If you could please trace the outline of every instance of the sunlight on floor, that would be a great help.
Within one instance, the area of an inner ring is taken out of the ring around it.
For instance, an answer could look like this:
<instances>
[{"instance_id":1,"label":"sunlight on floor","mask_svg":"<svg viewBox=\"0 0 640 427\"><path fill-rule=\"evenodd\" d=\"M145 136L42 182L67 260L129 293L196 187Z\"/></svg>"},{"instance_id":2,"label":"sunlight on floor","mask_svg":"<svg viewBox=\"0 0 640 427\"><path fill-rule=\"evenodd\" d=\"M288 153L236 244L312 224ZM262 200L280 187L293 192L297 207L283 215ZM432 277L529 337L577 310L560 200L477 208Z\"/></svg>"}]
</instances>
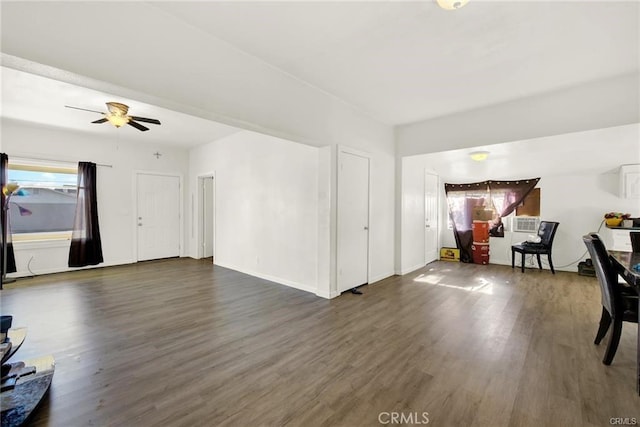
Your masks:
<instances>
[{"instance_id":1,"label":"sunlight on floor","mask_svg":"<svg viewBox=\"0 0 640 427\"><path fill-rule=\"evenodd\" d=\"M452 285L440 282L445 276L442 274L421 274L414 279L414 282L418 282L433 285L463 290L469 292L477 292L489 295L493 295L494 292L493 287L493 283L485 278L479 277L474 278L468 286Z\"/></svg>"}]
</instances>

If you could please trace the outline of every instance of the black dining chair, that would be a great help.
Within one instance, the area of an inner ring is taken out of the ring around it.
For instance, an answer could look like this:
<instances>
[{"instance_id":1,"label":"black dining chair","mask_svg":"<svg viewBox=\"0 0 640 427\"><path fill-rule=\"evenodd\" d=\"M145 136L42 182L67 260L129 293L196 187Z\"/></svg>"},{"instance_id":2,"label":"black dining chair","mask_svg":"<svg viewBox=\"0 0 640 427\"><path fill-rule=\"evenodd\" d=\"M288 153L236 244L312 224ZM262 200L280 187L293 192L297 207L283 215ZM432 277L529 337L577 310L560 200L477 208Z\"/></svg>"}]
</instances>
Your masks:
<instances>
[{"instance_id":1,"label":"black dining chair","mask_svg":"<svg viewBox=\"0 0 640 427\"><path fill-rule=\"evenodd\" d=\"M553 242L559 223L557 222L541 221L538 230L537 234L540 238L540 243L535 243L523 242L523 243L512 245L511 249L512 253L512 268L514 268L515 262L515 252L522 254L521 271L524 272L525 264L525 255L530 254L536 254L539 269L542 269L540 254L546 254L547 256L551 272L555 275L552 259L552 248Z\"/></svg>"},{"instance_id":2,"label":"black dining chair","mask_svg":"<svg viewBox=\"0 0 640 427\"><path fill-rule=\"evenodd\" d=\"M632 247L632 252L636 253L640 253L640 232L632 232L634 231L630 232L630 236Z\"/></svg>"},{"instance_id":3,"label":"black dining chair","mask_svg":"<svg viewBox=\"0 0 640 427\"><path fill-rule=\"evenodd\" d=\"M613 327L603 360L604 365L611 365L618 347L622 330L623 321L638 323L638 295L633 288L621 286L618 282L617 274L612 265L607 251L602 241L596 233L591 233L582 237L590 255L601 290L602 313L594 344L599 345L613 322Z\"/></svg>"}]
</instances>

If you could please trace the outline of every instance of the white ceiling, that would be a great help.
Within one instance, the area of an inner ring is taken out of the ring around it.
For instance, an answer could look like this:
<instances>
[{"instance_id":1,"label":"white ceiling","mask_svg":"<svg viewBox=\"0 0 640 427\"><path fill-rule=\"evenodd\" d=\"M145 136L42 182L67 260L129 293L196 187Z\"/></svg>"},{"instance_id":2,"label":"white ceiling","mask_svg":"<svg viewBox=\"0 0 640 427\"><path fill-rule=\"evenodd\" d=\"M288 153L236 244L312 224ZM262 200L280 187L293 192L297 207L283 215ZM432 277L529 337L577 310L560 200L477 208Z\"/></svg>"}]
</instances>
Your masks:
<instances>
[{"instance_id":1,"label":"white ceiling","mask_svg":"<svg viewBox=\"0 0 640 427\"><path fill-rule=\"evenodd\" d=\"M640 133L640 124L631 125L586 131L482 146L471 149L459 149L412 156L406 161L422 165L438 175L445 182L457 183L476 182L485 180L516 179L524 177L549 177L561 175L583 174L591 172L601 180L599 185L615 191L618 178L618 168L620 164L620 152L626 153L629 164L639 160L638 137ZM471 153L478 150L487 151L489 155L486 161L475 161L470 158ZM603 149L603 141L616 141L616 150ZM603 174L608 174L613 181L603 183ZM598 162L593 162L594 155L598 156Z\"/></svg>"},{"instance_id":2,"label":"white ceiling","mask_svg":"<svg viewBox=\"0 0 640 427\"><path fill-rule=\"evenodd\" d=\"M437 117L639 71L639 3L635 1L493 1L471 0L465 8L452 12L439 9L433 0L405 2L394 1L318 2L294 1L273 2L269 1L123 2L86 2L2 2L2 52L146 94L163 97L173 104L205 112L200 117L234 113L232 108L222 111L223 102L251 105L253 97L273 97L272 88L260 88L263 78L259 68L231 69L218 45L223 44L232 50L347 103L384 124L397 125ZM94 118L88 113L63 109L64 104L100 110L104 102L115 100L129 104L133 115L159 118L164 124L144 133L128 128L140 138L151 133L165 142L195 145L222 136L234 129L146 103L111 95L3 70L3 116L82 129ZM95 131L108 132L108 126L90 125Z\"/></svg>"},{"instance_id":3,"label":"white ceiling","mask_svg":"<svg viewBox=\"0 0 640 427\"><path fill-rule=\"evenodd\" d=\"M370 113L385 123L397 125L471 109L638 70L639 60L638 5L630 2L622 3L609 0L601 2L519 1L472 1L464 8L453 12L439 9L433 0L407 2L232 2L160 3L156 6L209 34L227 41L245 51Z\"/></svg>"},{"instance_id":4,"label":"white ceiling","mask_svg":"<svg viewBox=\"0 0 640 427\"><path fill-rule=\"evenodd\" d=\"M2 80L2 105L1 116L7 118L108 136L118 134L119 137L137 142L147 142L188 148L202 144L236 133L239 129L219 123L119 96L115 98L113 95L1 66ZM129 115L159 119L161 126L141 123L150 129L142 132L130 126L118 129L107 123L91 125L92 121L102 118L100 114L64 108L68 105L98 111L108 111L105 102L116 101L129 105Z\"/></svg>"}]
</instances>

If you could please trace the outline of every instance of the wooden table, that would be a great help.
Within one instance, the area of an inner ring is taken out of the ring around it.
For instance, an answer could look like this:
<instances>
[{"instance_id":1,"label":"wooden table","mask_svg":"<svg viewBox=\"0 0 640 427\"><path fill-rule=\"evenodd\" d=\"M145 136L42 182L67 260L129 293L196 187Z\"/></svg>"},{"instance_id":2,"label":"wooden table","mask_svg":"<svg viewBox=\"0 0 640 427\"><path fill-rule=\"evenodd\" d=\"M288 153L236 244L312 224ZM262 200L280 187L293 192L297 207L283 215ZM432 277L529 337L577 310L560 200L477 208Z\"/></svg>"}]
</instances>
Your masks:
<instances>
[{"instance_id":1,"label":"wooden table","mask_svg":"<svg viewBox=\"0 0 640 427\"><path fill-rule=\"evenodd\" d=\"M640 253L625 252L617 251L609 251L610 258L617 273L623 277L627 283L636 288L636 289L640 294L640 271L636 271L633 266L640 264ZM639 307L637 355L637 390L640 395L640 298L639 300Z\"/></svg>"}]
</instances>

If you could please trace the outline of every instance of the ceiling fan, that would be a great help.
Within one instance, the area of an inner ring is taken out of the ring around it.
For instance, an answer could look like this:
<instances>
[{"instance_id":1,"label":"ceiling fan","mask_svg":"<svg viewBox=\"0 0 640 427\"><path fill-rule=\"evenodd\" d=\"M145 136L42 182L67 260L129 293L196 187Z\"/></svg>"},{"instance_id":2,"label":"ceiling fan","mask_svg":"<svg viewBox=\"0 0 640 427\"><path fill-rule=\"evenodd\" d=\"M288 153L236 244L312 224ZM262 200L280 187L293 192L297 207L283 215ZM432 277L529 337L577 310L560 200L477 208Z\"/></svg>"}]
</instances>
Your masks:
<instances>
[{"instance_id":1,"label":"ceiling fan","mask_svg":"<svg viewBox=\"0 0 640 427\"><path fill-rule=\"evenodd\" d=\"M102 114L104 118L96 120L90 123L99 124L109 122L117 128L127 124L141 131L146 131L150 129L137 122L149 123L159 125L161 124L160 120L128 115L128 106L124 104L116 102L106 102L108 112L104 112L77 107L65 105L66 108L69 108Z\"/></svg>"}]
</instances>

